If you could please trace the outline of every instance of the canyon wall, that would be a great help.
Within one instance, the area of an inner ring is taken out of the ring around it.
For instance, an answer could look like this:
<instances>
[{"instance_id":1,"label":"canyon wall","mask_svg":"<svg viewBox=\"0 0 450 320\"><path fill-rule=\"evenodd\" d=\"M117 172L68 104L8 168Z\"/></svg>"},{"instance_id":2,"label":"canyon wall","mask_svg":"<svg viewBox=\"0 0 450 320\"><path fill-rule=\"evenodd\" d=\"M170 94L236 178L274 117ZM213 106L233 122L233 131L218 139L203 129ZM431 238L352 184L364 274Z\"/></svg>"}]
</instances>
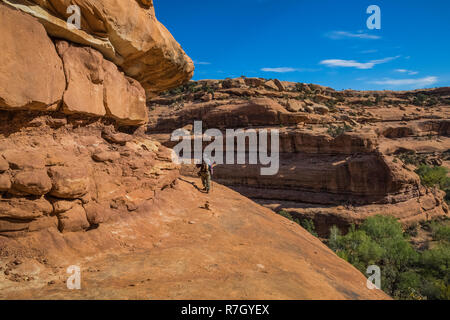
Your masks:
<instances>
[{"instance_id":1,"label":"canyon wall","mask_svg":"<svg viewBox=\"0 0 450 320\"><path fill-rule=\"evenodd\" d=\"M226 152L226 129L278 130L279 134L279 171L275 176L261 175L261 164L248 164L249 154L248 139L246 145L247 164L236 164L236 155L234 164L218 165L214 170L214 179L275 210L285 210L302 219L313 219L320 236L326 236L331 226L336 225L345 230L353 223L359 224L369 216L377 214L394 215L406 226L448 215L448 208L444 200L444 192L435 188L424 187L414 172L415 167L403 162L399 156L406 152L421 154L445 165L445 156L450 148L450 90L446 88L407 92L373 92L339 91L315 85L300 84L255 78L238 78L222 80L207 80L191 83L153 99L148 103L151 111L148 132L166 146L173 147L178 143L170 139L171 128L184 128L188 135L198 134L193 131L193 122L202 120L203 129L216 128L222 132L224 139L223 145L216 150ZM183 173L195 174L192 167L184 166ZM419 104L416 100L422 95L429 99ZM203 142L204 148L211 142ZM192 141L199 138L191 136Z\"/></svg>"}]
</instances>

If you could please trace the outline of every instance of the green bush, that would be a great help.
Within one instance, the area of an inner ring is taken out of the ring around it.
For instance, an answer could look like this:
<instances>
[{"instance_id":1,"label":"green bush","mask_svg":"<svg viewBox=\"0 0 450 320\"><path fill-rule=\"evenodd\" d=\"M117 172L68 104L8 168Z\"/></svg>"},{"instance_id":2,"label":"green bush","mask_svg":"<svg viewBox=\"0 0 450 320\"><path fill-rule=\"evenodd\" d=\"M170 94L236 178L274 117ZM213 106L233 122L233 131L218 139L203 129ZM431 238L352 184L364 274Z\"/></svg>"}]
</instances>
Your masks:
<instances>
[{"instance_id":1,"label":"green bush","mask_svg":"<svg viewBox=\"0 0 450 320\"><path fill-rule=\"evenodd\" d=\"M282 210L276 213L278 214L289 220L294 222L298 224L300 224L300 221L296 218L292 217L292 215L286 211L284 210Z\"/></svg>"},{"instance_id":2,"label":"green bush","mask_svg":"<svg viewBox=\"0 0 450 320\"><path fill-rule=\"evenodd\" d=\"M445 200L450 204L450 179L447 175L448 171L445 167L439 166L431 167L427 165L422 165L415 171L420 177L421 181L423 185L430 187L437 186L441 189L446 192Z\"/></svg>"},{"instance_id":3,"label":"green bush","mask_svg":"<svg viewBox=\"0 0 450 320\"><path fill-rule=\"evenodd\" d=\"M420 93L418 95L414 97L413 102L414 105L419 106L423 106L428 98L428 96L424 94Z\"/></svg>"},{"instance_id":4,"label":"green bush","mask_svg":"<svg viewBox=\"0 0 450 320\"><path fill-rule=\"evenodd\" d=\"M450 273L450 246L448 240L449 231L447 226L440 223L434 223L430 225L434 238L441 240L438 245L429 250L421 252L414 249L403 232L400 224L395 218L381 215L369 218L358 228L352 226L346 235L341 235L336 227L330 228L330 236L328 240L328 245L337 255L351 263L364 274L368 265L377 265L381 268L382 280L382 289L391 296L397 299L450 299L449 281Z\"/></svg>"},{"instance_id":5,"label":"green bush","mask_svg":"<svg viewBox=\"0 0 450 320\"><path fill-rule=\"evenodd\" d=\"M314 236L317 237L318 237L318 235L315 230L315 226L313 220L309 219L302 219L304 220L300 221L300 225L310 233Z\"/></svg>"},{"instance_id":6,"label":"green bush","mask_svg":"<svg viewBox=\"0 0 450 320\"><path fill-rule=\"evenodd\" d=\"M447 176L447 169L441 166L431 167L427 165L421 165L415 172L420 176L422 184L429 187L438 186L442 189L444 189L450 185L449 179Z\"/></svg>"},{"instance_id":7,"label":"green bush","mask_svg":"<svg viewBox=\"0 0 450 320\"><path fill-rule=\"evenodd\" d=\"M442 241L450 243L450 226L445 224L434 222L430 225L432 233L433 240L438 241Z\"/></svg>"},{"instance_id":8,"label":"green bush","mask_svg":"<svg viewBox=\"0 0 450 320\"><path fill-rule=\"evenodd\" d=\"M317 237L318 237L318 235L315 230L315 226L313 220L309 219L304 219L300 221L299 219L295 218L289 213L284 210L280 210L282 211L276 212L280 215L298 224L308 231L308 232Z\"/></svg>"},{"instance_id":9,"label":"green bush","mask_svg":"<svg viewBox=\"0 0 450 320\"><path fill-rule=\"evenodd\" d=\"M330 136L334 138L337 137L346 132L352 131L353 129L352 127L346 124L343 126L334 126L332 125L328 127L327 132Z\"/></svg>"}]
</instances>

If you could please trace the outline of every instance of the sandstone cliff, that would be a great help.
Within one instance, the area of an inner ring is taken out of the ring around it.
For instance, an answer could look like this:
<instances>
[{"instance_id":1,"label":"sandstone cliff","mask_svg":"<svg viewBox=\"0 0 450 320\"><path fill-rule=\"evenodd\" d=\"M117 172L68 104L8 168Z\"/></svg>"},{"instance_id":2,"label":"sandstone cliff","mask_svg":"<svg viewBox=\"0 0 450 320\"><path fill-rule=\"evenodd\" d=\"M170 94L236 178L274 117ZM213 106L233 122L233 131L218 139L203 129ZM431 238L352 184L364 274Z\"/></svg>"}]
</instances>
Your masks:
<instances>
[{"instance_id":1,"label":"sandstone cliff","mask_svg":"<svg viewBox=\"0 0 450 320\"><path fill-rule=\"evenodd\" d=\"M113 62L123 70L126 75L139 81L149 96L181 84L192 77L194 69L192 61L185 53L169 32L156 18L152 0L47 0L1 0L5 3L36 18L44 27L50 36L93 48L102 53L104 57ZM69 27L66 22L73 12L68 12L69 5L77 5L81 12L81 30ZM16 30L25 30L20 25L16 25Z\"/></svg>"}]
</instances>

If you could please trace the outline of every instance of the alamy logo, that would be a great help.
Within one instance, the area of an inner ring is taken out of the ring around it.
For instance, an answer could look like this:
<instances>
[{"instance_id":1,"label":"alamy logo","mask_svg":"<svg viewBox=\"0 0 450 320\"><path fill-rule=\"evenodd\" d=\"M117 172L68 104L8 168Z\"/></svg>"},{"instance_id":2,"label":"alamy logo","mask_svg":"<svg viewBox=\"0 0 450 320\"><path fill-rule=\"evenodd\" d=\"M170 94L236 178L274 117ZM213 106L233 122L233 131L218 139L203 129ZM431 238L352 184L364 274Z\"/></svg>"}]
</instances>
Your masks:
<instances>
[{"instance_id":1,"label":"alamy logo","mask_svg":"<svg viewBox=\"0 0 450 320\"><path fill-rule=\"evenodd\" d=\"M370 275L367 280L366 284L368 289L372 290L375 289L381 289L381 270L379 266L375 265L369 265L366 271L366 274Z\"/></svg>"},{"instance_id":2,"label":"alamy logo","mask_svg":"<svg viewBox=\"0 0 450 320\"><path fill-rule=\"evenodd\" d=\"M67 14L71 14L67 20L67 25L70 30L76 29L80 30L81 28L81 11L79 6L75 5L72 5L67 8Z\"/></svg>"},{"instance_id":3,"label":"alamy logo","mask_svg":"<svg viewBox=\"0 0 450 320\"><path fill-rule=\"evenodd\" d=\"M371 15L367 20L367 28L371 30L376 29L378 30L381 29L381 10L379 6L375 5L372 5L367 8L367 14L371 14Z\"/></svg>"},{"instance_id":4,"label":"alamy logo","mask_svg":"<svg viewBox=\"0 0 450 320\"><path fill-rule=\"evenodd\" d=\"M81 269L79 266L73 265L68 267L66 271L70 275L66 282L67 288L70 290L75 290L73 289L80 290L81 288Z\"/></svg>"},{"instance_id":5,"label":"alamy logo","mask_svg":"<svg viewBox=\"0 0 450 320\"><path fill-rule=\"evenodd\" d=\"M178 129L173 132L170 140L175 142L181 140L173 149L174 152L172 161L179 164L181 163L185 164L200 163L203 158L211 163L222 164L259 164L267 167L261 167L260 172L261 175L274 175L278 173L279 167L279 131L276 129L270 129L270 135L267 129L249 129L245 130L241 129L226 129L225 134L225 140L222 132L218 129L208 129L203 134L203 128L202 121L195 121L193 135L183 129ZM203 149L203 142L212 142ZM192 154L192 141L194 145ZM224 159L224 148L226 154Z\"/></svg>"}]
</instances>

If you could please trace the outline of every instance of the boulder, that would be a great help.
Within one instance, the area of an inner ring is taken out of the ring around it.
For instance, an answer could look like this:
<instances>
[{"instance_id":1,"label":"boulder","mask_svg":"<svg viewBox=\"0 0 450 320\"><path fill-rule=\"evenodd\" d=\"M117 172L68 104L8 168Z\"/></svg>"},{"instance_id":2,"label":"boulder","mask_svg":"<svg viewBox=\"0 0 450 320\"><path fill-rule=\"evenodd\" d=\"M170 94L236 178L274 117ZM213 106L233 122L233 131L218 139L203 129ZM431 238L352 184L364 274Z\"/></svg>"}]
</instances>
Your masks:
<instances>
[{"instance_id":1,"label":"boulder","mask_svg":"<svg viewBox=\"0 0 450 320\"><path fill-rule=\"evenodd\" d=\"M291 112L299 112L304 110L305 104L301 101L294 99L289 99L286 104L286 109Z\"/></svg>"},{"instance_id":2,"label":"boulder","mask_svg":"<svg viewBox=\"0 0 450 320\"><path fill-rule=\"evenodd\" d=\"M317 113L324 115L329 113L329 108L325 106L321 105L314 105L313 108L313 110Z\"/></svg>"},{"instance_id":3,"label":"boulder","mask_svg":"<svg viewBox=\"0 0 450 320\"><path fill-rule=\"evenodd\" d=\"M0 59L0 109L20 109L55 110L62 97L66 83L62 63L56 52L54 45L48 36L44 28L35 18L1 4L0 9L0 46L1 50Z\"/></svg>"},{"instance_id":4,"label":"boulder","mask_svg":"<svg viewBox=\"0 0 450 320\"><path fill-rule=\"evenodd\" d=\"M85 206L86 215L88 220L91 225L97 225L108 221L112 214L112 210L109 208L103 205L101 205L97 203L90 203Z\"/></svg>"},{"instance_id":5,"label":"boulder","mask_svg":"<svg viewBox=\"0 0 450 320\"><path fill-rule=\"evenodd\" d=\"M113 162L116 160L120 159L120 153L118 152L103 151L99 151L99 152L94 153L92 157L95 161L102 162Z\"/></svg>"},{"instance_id":6,"label":"boulder","mask_svg":"<svg viewBox=\"0 0 450 320\"><path fill-rule=\"evenodd\" d=\"M49 215L52 213L53 209L52 205L48 201L43 198L32 200L24 198L0 198L0 218L7 218L19 220L29 220L38 218L45 215Z\"/></svg>"},{"instance_id":7,"label":"boulder","mask_svg":"<svg viewBox=\"0 0 450 320\"><path fill-rule=\"evenodd\" d=\"M76 205L71 209L63 213L58 215L59 224L58 229L59 227L60 232L64 233L69 232L74 232L81 231L87 229L90 225L87 219L85 209L80 205Z\"/></svg>"},{"instance_id":8,"label":"boulder","mask_svg":"<svg viewBox=\"0 0 450 320\"><path fill-rule=\"evenodd\" d=\"M303 108L305 112L311 113L315 112L314 111L313 107L309 106L310 105L305 105Z\"/></svg>"},{"instance_id":9,"label":"boulder","mask_svg":"<svg viewBox=\"0 0 450 320\"><path fill-rule=\"evenodd\" d=\"M3 156L9 164L10 168L15 170L34 169L45 169L45 158L43 154L38 151L26 149L20 150L10 149L3 152Z\"/></svg>"},{"instance_id":10,"label":"boulder","mask_svg":"<svg viewBox=\"0 0 450 320\"><path fill-rule=\"evenodd\" d=\"M265 87L272 90L279 91L279 88L278 87L273 80L268 80L270 81L266 81L264 84Z\"/></svg>"},{"instance_id":11,"label":"boulder","mask_svg":"<svg viewBox=\"0 0 450 320\"><path fill-rule=\"evenodd\" d=\"M122 68L127 75L139 81L145 89L148 96L153 96L157 93L180 85L188 80L193 76L194 64L166 28L156 19L152 0L77 0L76 4L80 7L82 16L81 23L81 30L70 28L66 22L71 13L67 13L67 8L74 2L70 0L32 0L32 2L25 0L0 0L37 18L51 36L94 48L102 53L106 58ZM27 29L20 27L21 31Z\"/></svg>"},{"instance_id":12,"label":"boulder","mask_svg":"<svg viewBox=\"0 0 450 320\"><path fill-rule=\"evenodd\" d=\"M0 172L3 172L9 169L9 163L2 157L4 156L0 156Z\"/></svg>"},{"instance_id":13,"label":"boulder","mask_svg":"<svg viewBox=\"0 0 450 320\"><path fill-rule=\"evenodd\" d=\"M244 79L242 78L236 78L234 79L226 79L222 82L222 86L224 89L235 88L240 88L245 87L246 84Z\"/></svg>"},{"instance_id":14,"label":"boulder","mask_svg":"<svg viewBox=\"0 0 450 320\"><path fill-rule=\"evenodd\" d=\"M49 194L55 197L65 199L76 199L81 197L87 193L89 185L90 180L86 168L73 166L70 167L57 166L49 168L48 173L53 183L53 187Z\"/></svg>"},{"instance_id":15,"label":"boulder","mask_svg":"<svg viewBox=\"0 0 450 320\"><path fill-rule=\"evenodd\" d=\"M105 128L102 133L102 137L107 141L111 143L120 145L124 146L127 142L129 142L134 138L130 135L125 133L118 133L114 132L109 128Z\"/></svg>"},{"instance_id":16,"label":"boulder","mask_svg":"<svg viewBox=\"0 0 450 320\"><path fill-rule=\"evenodd\" d=\"M282 92L286 90L285 86L277 79L272 80L273 82L280 92Z\"/></svg>"},{"instance_id":17,"label":"boulder","mask_svg":"<svg viewBox=\"0 0 450 320\"><path fill-rule=\"evenodd\" d=\"M260 87L264 86L265 80L260 78L245 78L244 80L246 85L250 87Z\"/></svg>"},{"instance_id":18,"label":"boulder","mask_svg":"<svg viewBox=\"0 0 450 320\"><path fill-rule=\"evenodd\" d=\"M27 194L39 196L48 193L52 188L52 182L47 174L46 170L40 169L42 170L29 170L20 172L16 174L13 180L12 188L19 191Z\"/></svg>"},{"instance_id":19,"label":"boulder","mask_svg":"<svg viewBox=\"0 0 450 320\"><path fill-rule=\"evenodd\" d=\"M8 191L11 187L11 182L9 174L5 173L1 174L0 175L0 192L3 192Z\"/></svg>"},{"instance_id":20,"label":"boulder","mask_svg":"<svg viewBox=\"0 0 450 320\"><path fill-rule=\"evenodd\" d=\"M64 94L63 103L63 111L66 113L79 113L97 116L102 116L106 115L103 98L104 96L103 89L104 71L102 66L103 58L101 53L93 49L85 47L78 47L71 45L64 41L59 41L57 44L57 50L64 63L64 68L67 79L67 89Z\"/></svg>"},{"instance_id":21,"label":"boulder","mask_svg":"<svg viewBox=\"0 0 450 320\"><path fill-rule=\"evenodd\" d=\"M75 205L80 204L79 201L73 201L61 200L57 200L53 202L54 213L57 214L63 213L72 209Z\"/></svg>"},{"instance_id":22,"label":"boulder","mask_svg":"<svg viewBox=\"0 0 450 320\"><path fill-rule=\"evenodd\" d=\"M120 123L124 125L140 125L145 124L148 120L148 113L146 103L146 98L145 91L138 81L126 76L118 70L114 64L106 60L103 60L103 67L105 71L104 88L104 99L106 111L109 116L116 119Z\"/></svg>"}]
</instances>

